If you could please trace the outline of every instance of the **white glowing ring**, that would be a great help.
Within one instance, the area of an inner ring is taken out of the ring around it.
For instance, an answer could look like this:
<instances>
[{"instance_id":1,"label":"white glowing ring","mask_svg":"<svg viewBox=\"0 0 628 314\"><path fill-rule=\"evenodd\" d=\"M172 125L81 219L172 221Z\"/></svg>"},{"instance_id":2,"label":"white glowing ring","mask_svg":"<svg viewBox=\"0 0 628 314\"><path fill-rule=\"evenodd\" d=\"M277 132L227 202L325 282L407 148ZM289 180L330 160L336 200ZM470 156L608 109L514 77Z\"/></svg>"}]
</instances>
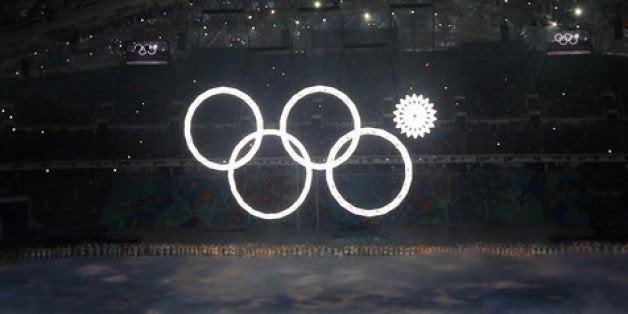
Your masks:
<instances>
[{"instance_id":1,"label":"white glowing ring","mask_svg":"<svg viewBox=\"0 0 628 314\"><path fill-rule=\"evenodd\" d=\"M201 163L208 168L216 170L225 171L231 170L239 168L250 161L258 151L260 147L264 129L262 116L258 105L246 94L234 88L226 87L216 87L206 91L197 97L190 106L187 111L184 122L184 134L187 146L194 157ZM196 110L206 99L221 94L225 94L234 96L245 102L251 109L255 118L256 123L256 127L255 138L253 145L249 151L239 160L231 160L226 164L221 164L213 162L204 157L198 150L194 144L191 132L192 119Z\"/></svg>"},{"instance_id":2,"label":"white glowing ring","mask_svg":"<svg viewBox=\"0 0 628 314\"><path fill-rule=\"evenodd\" d=\"M305 166L306 173L304 186L297 200L288 208L275 213L265 213L254 209L247 203L244 200L237 189L235 179L235 168L228 168L228 180L231 191L240 206L253 216L264 219L279 219L291 214L303 204L309 192L312 180L312 167ZM306 164L310 162L310 157L302 143L292 135L275 129L266 129L252 133L243 138L235 147L228 162L232 165L237 158L240 151L251 139L255 138L256 141L265 135L271 135L278 136L283 140L285 139L295 145L305 160Z\"/></svg>"},{"instance_id":3,"label":"white glowing ring","mask_svg":"<svg viewBox=\"0 0 628 314\"><path fill-rule=\"evenodd\" d=\"M569 40L569 43L572 45L576 45L578 43L579 39L579 34L574 34L572 38L572 39Z\"/></svg>"},{"instance_id":4,"label":"white glowing ring","mask_svg":"<svg viewBox=\"0 0 628 314\"><path fill-rule=\"evenodd\" d=\"M157 51L157 45L148 45L149 49L148 50L148 54L151 55L155 55Z\"/></svg>"},{"instance_id":5,"label":"white glowing ring","mask_svg":"<svg viewBox=\"0 0 628 314\"><path fill-rule=\"evenodd\" d=\"M360 208L352 204L345 200L338 190L333 177L333 168L326 168L326 180L330 191L332 195L342 207L356 215L370 217L384 215L398 206L408 194L412 181L412 162L409 154L406 148L399 139L390 133L384 130L375 128L363 128L358 130L354 130L342 136L332 147L327 160L333 160L340 149L346 142L356 137L360 137L363 135L372 135L384 138L394 145L397 150L401 153L405 168L404 173L405 177L401 189L395 198L387 204L381 207L373 209L366 209Z\"/></svg>"},{"instance_id":6,"label":"white glowing ring","mask_svg":"<svg viewBox=\"0 0 628 314\"><path fill-rule=\"evenodd\" d=\"M348 107L354 122L354 131L361 129L361 119L359 113L355 104L347 95L333 87L323 86L318 85L306 88L297 93L291 97L284 107L280 117L279 130L287 135L287 120L290 112L299 100L308 95L316 93L324 93L332 95L338 98ZM282 137L282 144L290 156L298 163L303 166L318 170L328 170L336 167L348 160L355 151L359 142L359 136L354 135L350 144L346 152L337 159L329 159L324 163L317 163L305 160L295 152L289 143L287 138Z\"/></svg>"},{"instance_id":7,"label":"white glowing ring","mask_svg":"<svg viewBox=\"0 0 628 314\"><path fill-rule=\"evenodd\" d=\"M140 55L144 56L147 52L144 47L144 46L140 44L136 44L134 47L134 50Z\"/></svg>"}]
</instances>

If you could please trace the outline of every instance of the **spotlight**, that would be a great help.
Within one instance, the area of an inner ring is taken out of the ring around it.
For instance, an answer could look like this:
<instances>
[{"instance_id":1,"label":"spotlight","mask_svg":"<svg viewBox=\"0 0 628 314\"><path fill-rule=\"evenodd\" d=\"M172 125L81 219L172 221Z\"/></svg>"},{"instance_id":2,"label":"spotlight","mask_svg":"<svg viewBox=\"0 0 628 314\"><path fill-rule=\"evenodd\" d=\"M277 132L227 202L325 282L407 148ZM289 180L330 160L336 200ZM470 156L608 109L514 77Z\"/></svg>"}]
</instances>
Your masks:
<instances>
[{"instance_id":1,"label":"spotlight","mask_svg":"<svg viewBox=\"0 0 628 314\"><path fill-rule=\"evenodd\" d=\"M581 8L575 8L574 13L577 16L581 16L582 14L583 13Z\"/></svg>"},{"instance_id":2,"label":"spotlight","mask_svg":"<svg viewBox=\"0 0 628 314\"><path fill-rule=\"evenodd\" d=\"M314 4L315 8L320 8L321 6L321 5L320 1L315 1Z\"/></svg>"},{"instance_id":3,"label":"spotlight","mask_svg":"<svg viewBox=\"0 0 628 314\"><path fill-rule=\"evenodd\" d=\"M371 18L370 13L366 12L363 14L364 19L368 21Z\"/></svg>"}]
</instances>

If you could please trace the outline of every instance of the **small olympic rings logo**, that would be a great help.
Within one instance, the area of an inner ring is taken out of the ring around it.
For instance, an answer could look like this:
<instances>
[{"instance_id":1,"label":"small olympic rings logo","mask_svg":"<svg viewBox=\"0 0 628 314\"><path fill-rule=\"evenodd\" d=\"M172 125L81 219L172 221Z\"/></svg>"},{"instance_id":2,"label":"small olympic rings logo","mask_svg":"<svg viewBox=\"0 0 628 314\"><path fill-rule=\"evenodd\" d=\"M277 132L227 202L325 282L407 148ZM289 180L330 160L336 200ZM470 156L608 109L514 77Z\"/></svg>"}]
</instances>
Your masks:
<instances>
[{"instance_id":1,"label":"small olympic rings logo","mask_svg":"<svg viewBox=\"0 0 628 314\"><path fill-rule=\"evenodd\" d=\"M263 120L260 109L250 96L234 88L228 87L220 87L212 88L204 92L195 99L187 110L184 122L184 135L188 148L194 157L207 168L222 171L227 171L229 185L232 193L238 204L245 210L253 216L264 219L279 219L291 214L295 211L304 203L311 186L313 170L324 170L326 174L326 181L331 194L342 207L354 214L367 217L383 215L389 212L398 206L408 194L412 181L413 172L411 159L407 149L398 138L383 129L373 128L363 128L357 108L351 99L344 93L332 87L322 86L313 86L304 89L292 96L284 107L280 117L279 129L264 129ZM361 136L377 136L388 141L400 152L404 165L404 180L399 192L392 201L382 207L371 209L360 208L352 204L341 195L334 181L333 170L348 160L356 150ZM283 146L293 160L305 168L305 182L302 190L295 202L287 208L275 213L265 213L255 209L243 199L236 186L235 171L253 159L260 147L263 136L276 136L280 138ZM221 94L234 96L242 100L252 110L256 123L256 130L243 138L235 147L227 163L217 163L209 160L199 152L194 143L191 131L192 120L196 110L206 99ZM287 132L287 122L290 112L301 98L315 93L325 93L336 97L341 100L351 113L353 120L354 129L342 136L332 147L324 163L313 162L303 144L295 137ZM239 152L252 140L253 144L248 152L238 160ZM348 141L350 143L347 150L341 155L337 156L340 150ZM292 145L296 147L299 153L295 151Z\"/></svg>"},{"instance_id":2,"label":"small olympic rings logo","mask_svg":"<svg viewBox=\"0 0 628 314\"><path fill-rule=\"evenodd\" d=\"M578 44L580 35L578 33L574 34L570 33L556 33L554 36L554 42L556 42L560 45L564 46L568 44L573 45L574 45Z\"/></svg>"},{"instance_id":3,"label":"small olympic rings logo","mask_svg":"<svg viewBox=\"0 0 628 314\"><path fill-rule=\"evenodd\" d=\"M156 44L140 43L135 43L133 50L137 53L142 56L149 55L154 55L157 53L158 47Z\"/></svg>"}]
</instances>

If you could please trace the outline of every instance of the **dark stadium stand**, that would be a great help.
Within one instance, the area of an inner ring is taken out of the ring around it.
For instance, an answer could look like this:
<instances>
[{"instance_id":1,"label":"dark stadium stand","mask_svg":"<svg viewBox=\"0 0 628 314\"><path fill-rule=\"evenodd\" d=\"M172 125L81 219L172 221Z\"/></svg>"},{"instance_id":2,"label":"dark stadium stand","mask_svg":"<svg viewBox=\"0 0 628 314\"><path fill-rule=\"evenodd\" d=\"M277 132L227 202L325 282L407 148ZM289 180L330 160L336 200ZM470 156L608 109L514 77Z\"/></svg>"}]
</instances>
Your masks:
<instances>
[{"instance_id":1,"label":"dark stadium stand","mask_svg":"<svg viewBox=\"0 0 628 314\"><path fill-rule=\"evenodd\" d=\"M581 174L577 184L597 179L588 177L598 166L573 163L569 156L623 156L627 147L627 128L622 100L625 95L619 82L626 79L615 67L626 67L624 60L609 56L567 57L572 59L550 59L517 43L478 43L455 50L436 53L401 53L397 60L368 64L368 60L379 59L387 53L378 48L351 52L337 60L305 55L290 61L291 56L259 53L224 58L224 52L218 51L214 62L205 61L194 68L199 80L192 82L186 74L193 69L187 61L175 62L167 68L140 68L114 67L77 74L72 73L25 79L3 79L2 97L7 100L1 139L5 152L0 158L7 168L18 172L3 172L4 178L17 177L15 189L10 195L29 195L34 203L33 215L40 226L53 233L70 235L102 228L97 212L113 202L86 190L82 192L83 180L51 165L69 162L80 172L85 161L97 160L91 185L104 190L115 188L115 177L136 177L147 171L169 176L186 171L197 171L182 138L182 120L185 109L196 93L210 87L225 84L238 87L249 93L261 106L267 127L276 127L281 108L292 92L315 82L325 82L337 86L351 97L357 105L364 125L383 128L396 134L391 114L396 99L404 93L423 92L435 105L439 120L431 133L417 141L403 139L415 158L423 156L528 156L556 161L552 165L567 162L571 170ZM238 140L253 130L249 109L226 96L207 101L195 118L195 140L201 151L216 160L227 160ZM305 144L313 158L323 160L335 139L351 129L348 110L333 98L321 95L307 97L291 112L289 130ZM377 156L394 164L398 162L396 149L366 138L354 158ZM50 220L47 215L57 215L62 207L72 212L72 204L93 204L82 221ZM277 141L268 141L256 155L262 158L276 157L279 165L287 155ZM598 228L598 233L609 237L621 233L616 225L611 228ZM515 172L523 175L548 162L530 163ZM599 213L590 217L598 226L614 223ZM538 95L539 101L535 108L528 108L525 98L528 94ZM498 163L473 163L472 167L498 167L483 172L501 171ZM40 186L32 177L48 177L57 181ZM73 191L61 193L75 196L60 201L58 191L49 187ZM445 174L453 175L457 166L455 161L444 168ZM606 117L608 109L617 110L616 118ZM553 73L569 64L570 70L558 75ZM454 118L459 112L466 115L464 122ZM325 67L329 61L344 65L339 67ZM535 71L526 64L542 62ZM40 169L34 175L19 169ZM539 110L540 120L532 119L530 115ZM243 62L251 65L251 69L237 68ZM530 60L518 63L519 68L510 66L516 60ZM447 221L460 220L451 212ZM588 193L608 193L591 188ZM488 222L487 216L471 219ZM186 161L177 168L176 160ZM464 95L465 106L457 95ZM335 217L336 223L342 225L341 218ZM502 157L503 163L514 157ZM53 214L46 208L58 208ZM359 163L373 161L367 158Z\"/></svg>"}]
</instances>

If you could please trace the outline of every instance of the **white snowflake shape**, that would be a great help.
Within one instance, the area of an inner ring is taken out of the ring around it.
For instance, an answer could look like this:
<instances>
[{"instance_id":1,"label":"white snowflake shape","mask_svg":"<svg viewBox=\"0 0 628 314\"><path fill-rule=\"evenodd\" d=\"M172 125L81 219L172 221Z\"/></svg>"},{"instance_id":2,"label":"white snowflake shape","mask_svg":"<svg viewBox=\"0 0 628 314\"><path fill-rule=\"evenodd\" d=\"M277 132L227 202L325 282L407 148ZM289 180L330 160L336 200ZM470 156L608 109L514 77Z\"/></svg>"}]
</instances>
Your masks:
<instances>
[{"instance_id":1,"label":"white snowflake shape","mask_svg":"<svg viewBox=\"0 0 628 314\"><path fill-rule=\"evenodd\" d=\"M412 96L406 95L405 99L400 99L400 103L395 105L397 109L393 112L395 116L393 120L396 124L396 128L400 128L402 134L406 133L408 137L413 136L415 139L419 136L423 137L425 134L430 132L430 129L435 127L434 122L437 120L435 116L436 112L433 108L434 104L429 102L429 98L425 98L421 95L412 94Z\"/></svg>"}]
</instances>

